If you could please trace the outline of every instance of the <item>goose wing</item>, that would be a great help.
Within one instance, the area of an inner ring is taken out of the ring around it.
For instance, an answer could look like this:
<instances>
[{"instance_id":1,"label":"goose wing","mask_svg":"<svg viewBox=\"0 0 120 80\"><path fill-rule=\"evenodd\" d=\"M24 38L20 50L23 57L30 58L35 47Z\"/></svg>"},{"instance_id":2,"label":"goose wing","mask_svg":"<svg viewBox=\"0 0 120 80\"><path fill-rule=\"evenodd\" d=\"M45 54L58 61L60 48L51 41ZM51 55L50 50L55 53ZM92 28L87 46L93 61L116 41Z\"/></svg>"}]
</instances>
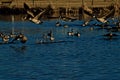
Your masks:
<instances>
[{"instance_id":1,"label":"goose wing","mask_svg":"<svg viewBox=\"0 0 120 80\"><path fill-rule=\"evenodd\" d=\"M29 16L35 17L33 13L29 10L27 10L27 14L31 15Z\"/></svg>"},{"instance_id":2,"label":"goose wing","mask_svg":"<svg viewBox=\"0 0 120 80\"><path fill-rule=\"evenodd\" d=\"M24 4L24 8L25 10L29 10L30 9L28 5L25 3Z\"/></svg>"},{"instance_id":3,"label":"goose wing","mask_svg":"<svg viewBox=\"0 0 120 80\"><path fill-rule=\"evenodd\" d=\"M34 17L34 19L38 19L43 15L46 10L43 10L43 11L39 13L39 14Z\"/></svg>"},{"instance_id":4,"label":"goose wing","mask_svg":"<svg viewBox=\"0 0 120 80\"><path fill-rule=\"evenodd\" d=\"M49 12L51 6L49 4L46 8L39 13L33 18L38 19L42 16L42 15L48 12Z\"/></svg>"},{"instance_id":5,"label":"goose wing","mask_svg":"<svg viewBox=\"0 0 120 80\"><path fill-rule=\"evenodd\" d=\"M85 13L90 16L93 16L93 10L89 8L85 3L82 7L82 8L84 12Z\"/></svg>"},{"instance_id":6,"label":"goose wing","mask_svg":"<svg viewBox=\"0 0 120 80\"><path fill-rule=\"evenodd\" d=\"M105 8L101 11L100 15L101 14L99 17L99 18L103 18L106 19L114 15L115 11L115 7L113 5L108 7L111 7L112 9Z\"/></svg>"},{"instance_id":7,"label":"goose wing","mask_svg":"<svg viewBox=\"0 0 120 80\"><path fill-rule=\"evenodd\" d=\"M114 15L115 11L115 8L114 8L103 18L108 18Z\"/></svg>"},{"instance_id":8,"label":"goose wing","mask_svg":"<svg viewBox=\"0 0 120 80\"><path fill-rule=\"evenodd\" d=\"M25 2L24 5L24 9L25 9L27 14L33 17L34 17L34 15L32 11L31 11L29 7Z\"/></svg>"},{"instance_id":9,"label":"goose wing","mask_svg":"<svg viewBox=\"0 0 120 80\"><path fill-rule=\"evenodd\" d=\"M113 10L109 10L109 12L105 13L102 17L98 17L97 20L104 23L108 21L106 19L114 15L115 11L115 8L111 9Z\"/></svg>"}]
</instances>

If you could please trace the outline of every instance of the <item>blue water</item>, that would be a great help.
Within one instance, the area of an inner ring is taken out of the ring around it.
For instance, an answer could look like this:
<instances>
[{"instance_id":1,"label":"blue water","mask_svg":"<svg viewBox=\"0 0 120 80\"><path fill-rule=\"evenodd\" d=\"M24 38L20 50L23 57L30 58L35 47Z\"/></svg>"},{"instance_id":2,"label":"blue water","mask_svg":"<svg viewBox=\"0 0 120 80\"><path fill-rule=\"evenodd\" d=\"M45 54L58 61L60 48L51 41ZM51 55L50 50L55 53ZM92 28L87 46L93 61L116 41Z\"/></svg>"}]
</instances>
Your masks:
<instances>
[{"instance_id":1,"label":"blue water","mask_svg":"<svg viewBox=\"0 0 120 80\"><path fill-rule=\"evenodd\" d=\"M53 21L44 21L44 23L39 25L37 25L31 22L26 21L24 22L20 21L12 23L13 22L8 22L0 21L0 30L1 32L5 32L7 33L11 31L12 27L14 27L16 33L17 32L22 32L27 36L28 40L25 44L19 43L20 42L13 44L1 44L0 47L0 80L119 80L120 78L120 36L118 36L114 39L109 40L103 37L104 34L108 33L108 31L104 29L100 29L100 27L96 26L92 26L95 29L91 30L90 31L91 26L87 26L85 27L80 26L83 22L84 21L66 22L62 21L62 24L68 24L69 28L64 28L63 26L59 27L55 27L55 20L51 20ZM49 32L51 29L54 33L55 41L60 41L58 40L66 41L61 43L41 44L36 44L36 40L40 40L42 38L42 34ZM72 29L74 29L74 31L78 31L82 34L81 35L80 37L70 36L66 35L68 34L66 33ZM120 33L120 32L114 32L119 35Z\"/></svg>"}]
</instances>

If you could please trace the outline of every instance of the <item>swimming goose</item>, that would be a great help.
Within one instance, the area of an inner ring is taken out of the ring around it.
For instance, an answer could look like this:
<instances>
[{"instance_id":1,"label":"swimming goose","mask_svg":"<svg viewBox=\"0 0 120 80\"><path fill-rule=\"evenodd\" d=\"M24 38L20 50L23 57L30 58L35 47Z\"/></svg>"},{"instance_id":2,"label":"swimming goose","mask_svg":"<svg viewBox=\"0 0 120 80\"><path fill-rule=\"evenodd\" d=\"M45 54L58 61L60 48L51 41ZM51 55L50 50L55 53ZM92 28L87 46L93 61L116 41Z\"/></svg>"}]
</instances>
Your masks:
<instances>
[{"instance_id":1,"label":"swimming goose","mask_svg":"<svg viewBox=\"0 0 120 80\"><path fill-rule=\"evenodd\" d=\"M53 37L53 33L50 29L50 32L46 35L49 37L50 41L54 41L55 38Z\"/></svg>"},{"instance_id":2,"label":"swimming goose","mask_svg":"<svg viewBox=\"0 0 120 80\"><path fill-rule=\"evenodd\" d=\"M68 36L74 36L74 32L72 28L70 32L68 32Z\"/></svg>"},{"instance_id":3,"label":"swimming goose","mask_svg":"<svg viewBox=\"0 0 120 80\"><path fill-rule=\"evenodd\" d=\"M12 41L13 42L17 40L20 40L22 42L20 43L25 43L27 41L27 37L25 36L21 33L17 35Z\"/></svg>"},{"instance_id":4,"label":"swimming goose","mask_svg":"<svg viewBox=\"0 0 120 80\"><path fill-rule=\"evenodd\" d=\"M79 32L75 32L77 33L74 33L74 36L80 37L80 33Z\"/></svg>"},{"instance_id":5,"label":"swimming goose","mask_svg":"<svg viewBox=\"0 0 120 80\"><path fill-rule=\"evenodd\" d=\"M82 25L83 26L87 26L89 23L89 21L85 21Z\"/></svg>"},{"instance_id":6,"label":"swimming goose","mask_svg":"<svg viewBox=\"0 0 120 80\"><path fill-rule=\"evenodd\" d=\"M63 27L65 28L67 28L70 27L66 24L65 23Z\"/></svg>"},{"instance_id":7,"label":"swimming goose","mask_svg":"<svg viewBox=\"0 0 120 80\"><path fill-rule=\"evenodd\" d=\"M104 36L112 38L114 36L119 36L117 34L113 34L112 32L109 33L104 35Z\"/></svg>"},{"instance_id":8,"label":"swimming goose","mask_svg":"<svg viewBox=\"0 0 120 80\"><path fill-rule=\"evenodd\" d=\"M4 43L8 43L9 42L9 38L11 38L7 35L4 35L4 37L2 37L2 39Z\"/></svg>"},{"instance_id":9,"label":"swimming goose","mask_svg":"<svg viewBox=\"0 0 120 80\"><path fill-rule=\"evenodd\" d=\"M6 35L2 33L0 33L0 37L1 37L3 42L6 43L8 43L10 38L10 36L8 35Z\"/></svg>"},{"instance_id":10,"label":"swimming goose","mask_svg":"<svg viewBox=\"0 0 120 80\"><path fill-rule=\"evenodd\" d=\"M56 26L58 27L61 26L60 22L56 22Z\"/></svg>"}]
</instances>

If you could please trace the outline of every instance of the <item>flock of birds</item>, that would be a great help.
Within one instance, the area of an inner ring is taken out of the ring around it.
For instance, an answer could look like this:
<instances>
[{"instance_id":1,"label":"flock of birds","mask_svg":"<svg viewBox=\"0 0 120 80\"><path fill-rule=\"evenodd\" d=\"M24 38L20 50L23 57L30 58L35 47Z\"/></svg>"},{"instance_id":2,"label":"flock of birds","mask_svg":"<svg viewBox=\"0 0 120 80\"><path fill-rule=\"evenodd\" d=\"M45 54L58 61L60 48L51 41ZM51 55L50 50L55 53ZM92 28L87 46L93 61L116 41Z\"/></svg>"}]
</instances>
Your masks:
<instances>
[{"instance_id":1,"label":"flock of birds","mask_svg":"<svg viewBox=\"0 0 120 80\"><path fill-rule=\"evenodd\" d=\"M103 17L99 18L95 17L97 16L91 16L93 17L92 20L89 21L84 21L84 23L80 26L86 27L84 26L88 26L91 21L94 20L96 20L100 23L102 24L99 24L95 23L97 24L92 24L92 26L99 26L108 30L109 30L109 33L102 35L105 36L106 36L110 38L111 40L113 37L114 36L119 36L116 34L111 33L114 31L119 31L120 29L120 22L119 17L117 23L116 21L115 23L113 19L115 18L111 18L111 21L112 19L114 23L113 23L115 27L109 27L111 23L109 23L108 18L108 17L112 11L107 15ZM49 10L49 6L42 10L37 14L34 13L26 3L24 3L24 10L25 8L27 15L22 19L31 21L36 24L40 24L44 22L39 19L44 15L45 12ZM27 41L27 37L23 34L22 33L16 34L4 35L6 34L0 33L0 37L2 38L4 44L5 43L14 43L14 42L19 40L21 43L25 43ZM56 43L53 33L53 31L51 30L45 35L43 35L43 40L39 40L36 42L42 44L45 43ZM67 33L69 37L70 36L75 36L80 37L81 33L80 35L80 32L74 32L74 29L70 29L72 30ZM73 22L76 20L78 19L72 18L64 18L66 17L62 18L60 15L59 19L61 20ZM58 27L62 26L62 25L58 20L56 23L56 27ZM92 14L92 11L88 9L85 11L90 11L88 12ZM67 28L68 26L69 25L64 25L64 28ZM49 39L51 41L46 41ZM91 29L93 29L92 27ZM62 42L61 40L60 42Z\"/></svg>"},{"instance_id":2,"label":"flock of birds","mask_svg":"<svg viewBox=\"0 0 120 80\"><path fill-rule=\"evenodd\" d=\"M10 35L6 34L0 33L0 37L1 37L3 42L0 44L8 44L13 43L17 41L21 41L19 42L24 43L27 41L27 37L23 34L22 33L16 34L8 34Z\"/></svg>"}]
</instances>

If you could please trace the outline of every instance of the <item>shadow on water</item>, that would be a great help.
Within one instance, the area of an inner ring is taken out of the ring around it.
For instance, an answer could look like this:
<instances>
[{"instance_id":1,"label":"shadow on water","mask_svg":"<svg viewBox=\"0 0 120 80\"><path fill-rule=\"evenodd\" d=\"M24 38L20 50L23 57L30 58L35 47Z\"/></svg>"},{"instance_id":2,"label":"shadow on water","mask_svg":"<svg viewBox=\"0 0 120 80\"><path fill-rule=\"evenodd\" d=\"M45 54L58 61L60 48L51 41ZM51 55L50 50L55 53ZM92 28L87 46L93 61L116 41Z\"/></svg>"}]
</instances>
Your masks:
<instances>
[{"instance_id":1,"label":"shadow on water","mask_svg":"<svg viewBox=\"0 0 120 80\"><path fill-rule=\"evenodd\" d=\"M11 49L18 53L20 53L24 54L27 49L27 46L9 46Z\"/></svg>"},{"instance_id":2,"label":"shadow on water","mask_svg":"<svg viewBox=\"0 0 120 80\"><path fill-rule=\"evenodd\" d=\"M117 38L101 38L104 40L109 41L114 41L119 39Z\"/></svg>"},{"instance_id":3,"label":"shadow on water","mask_svg":"<svg viewBox=\"0 0 120 80\"><path fill-rule=\"evenodd\" d=\"M119 40L119 36L115 36L111 37L107 36L101 36L100 40L111 41L118 41Z\"/></svg>"}]
</instances>

